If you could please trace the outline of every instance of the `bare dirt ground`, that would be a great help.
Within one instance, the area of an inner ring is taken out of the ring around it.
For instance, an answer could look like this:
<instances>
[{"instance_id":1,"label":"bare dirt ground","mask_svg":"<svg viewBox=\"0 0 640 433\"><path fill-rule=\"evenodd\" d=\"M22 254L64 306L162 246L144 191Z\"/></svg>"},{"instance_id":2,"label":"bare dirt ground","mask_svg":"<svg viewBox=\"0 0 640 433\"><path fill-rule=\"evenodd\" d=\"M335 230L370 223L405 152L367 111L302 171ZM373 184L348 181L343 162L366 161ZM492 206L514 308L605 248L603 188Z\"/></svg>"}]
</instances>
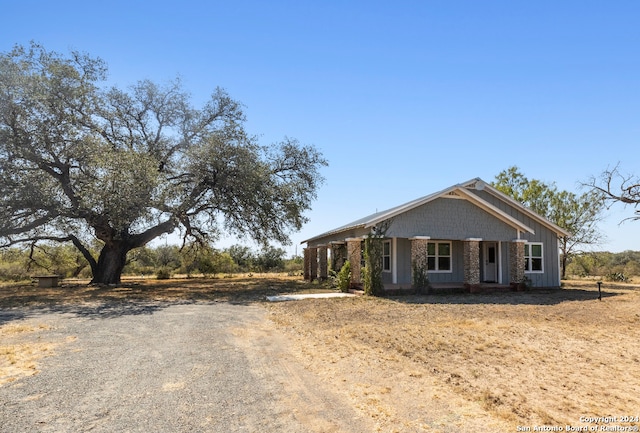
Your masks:
<instances>
[{"instance_id":1,"label":"bare dirt ground","mask_svg":"<svg viewBox=\"0 0 640 433\"><path fill-rule=\"evenodd\" d=\"M605 284L601 302L595 284L572 282L564 290L497 293L413 296L384 299L362 297L267 303L264 296L323 289L291 278L251 278L132 282L116 288L94 288L80 284L45 290L29 286L0 286L0 388L22 383L26 374L45 374L48 357L61 359L78 336L55 333L55 324L34 321L25 315L36 311L76 313L89 310L100 318L166 304L222 302L261 309L265 323L234 327L235 340L257 376L271 378L285 394L278 402L284 413L310 414L307 423L317 431L347 431L336 404L354 408L366 431L393 432L499 432L534 431L538 425L568 431L567 426L605 431L601 427L638 429L640 413L640 293L636 286ZM262 359L277 359L283 359L272 373ZM330 390L328 394L315 391L320 384ZM285 377L297 378L284 390ZM288 344L269 345L280 338ZM305 407L325 409L306 412ZM610 417L607 424L597 418ZM275 347L283 348L279 356Z\"/></svg>"},{"instance_id":2,"label":"bare dirt ground","mask_svg":"<svg viewBox=\"0 0 640 433\"><path fill-rule=\"evenodd\" d=\"M474 295L437 295L380 299L365 298L329 299L320 305L317 300L271 305L272 318L297 341L301 356L308 368L340 386L356 405L376 420L379 431L526 431L537 426L556 426L581 428L598 426L587 418L611 416L618 419L608 425L637 428L640 411L640 292L633 286L606 287L601 302L593 283L584 286L574 282L571 288L553 291L512 292ZM623 417L631 417L631 423L622 423Z\"/></svg>"}]
</instances>

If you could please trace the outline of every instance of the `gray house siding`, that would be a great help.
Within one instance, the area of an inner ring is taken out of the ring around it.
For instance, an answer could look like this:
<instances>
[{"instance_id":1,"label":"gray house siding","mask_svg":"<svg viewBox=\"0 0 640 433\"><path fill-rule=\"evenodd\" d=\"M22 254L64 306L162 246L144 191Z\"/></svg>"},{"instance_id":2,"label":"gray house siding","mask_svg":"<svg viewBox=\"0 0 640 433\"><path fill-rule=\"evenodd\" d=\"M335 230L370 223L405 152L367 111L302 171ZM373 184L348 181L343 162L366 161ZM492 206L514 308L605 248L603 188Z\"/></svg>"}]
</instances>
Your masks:
<instances>
[{"instance_id":1,"label":"gray house siding","mask_svg":"<svg viewBox=\"0 0 640 433\"><path fill-rule=\"evenodd\" d=\"M559 283L560 268L559 263L559 252L558 235L554 232L529 216L504 201L485 191L478 191L474 190L472 192L501 210L532 228L535 233L522 233L520 237L530 242L538 242L543 243L543 273L535 272L526 272L525 276L531 280L532 287L557 287ZM508 260L508 248L503 247L503 253L507 254L506 260Z\"/></svg>"},{"instance_id":2,"label":"gray house siding","mask_svg":"<svg viewBox=\"0 0 640 433\"><path fill-rule=\"evenodd\" d=\"M398 237L429 236L433 239L463 240L469 238L479 238L495 240L514 239L517 235L516 230L512 227L494 217L487 212L466 200L447 198L439 198L431 202L408 211L395 217L387 233L391 237Z\"/></svg>"},{"instance_id":3,"label":"gray house siding","mask_svg":"<svg viewBox=\"0 0 640 433\"><path fill-rule=\"evenodd\" d=\"M462 281L464 278L464 246L462 241L452 241L452 272L429 272L429 280L434 283L453 283ZM406 238L397 238L396 242L397 284L409 286L412 282L411 255L411 241ZM383 283L388 284L392 284L392 272L382 272Z\"/></svg>"},{"instance_id":4,"label":"gray house siding","mask_svg":"<svg viewBox=\"0 0 640 433\"><path fill-rule=\"evenodd\" d=\"M396 243L398 251L397 252L397 284L410 285L412 281L411 270L411 242L405 238L397 238Z\"/></svg>"},{"instance_id":5,"label":"gray house siding","mask_svg":"<svg viewBox=\"0 0 640 433\"><path fill-rule=\"evenodd\" d=\"M481 180L476 181L457 185L442 191L385 211L358 220L306 241L310 248L336 241L343 242L348 238L362 238L371 233L372 227L379 226L386 217L391 222L384 236L391 241L391 272L382 272L383 283L409 286L412 281L412 237L427 237L432 241L451 241L451 272L428 272L431 283L468 283L465 279L477 281L476 277L469 277L465 272L465 265L477 274L479 265L479 281L496 281L503 284L509 284L514 275L511 257L513 241L517 239L543 244L543 272L528 271L524 274L533 287L559 287L559 263L558 236L567 236L567 232L523 208ZM494 241L498 247L497 256L497 274L486 275L486 246ZM465 240L479 242L479 258L470 263L465 263ZM522 268L518 268L514 277L519 279L522 274ZM479 199L471 199L468 194L476 195Z\"/></svg>"},{"instance_id":6,"label":"gray house siding","mask_svg":"<svg viewBox=\"0 0 640 433\"><path fill-rule=\"evenodd\" d=\"M351 229L346 231L316 239L308 245L312 247L320 245L326 245L334 241L345 241L345 239L350 238L362 237L370 233L370 229L359 228L355 229Z\"/></svg>"},{"instance_id":7,"label":"gray house siding","mask_svg":"<svg viewBox=\"0 0 640 433\"><path fill-rule=\"evenodd\" d=\"M536 230L536 236L522 236L530 242L543 242L543 272L525 272L525 276L531 281L532 286L537 287L557 287L559 283L560 268L559 264L558 239L556 235L548 230L543 228Z\"/></svg>"},{"instance_id":8,"label":"gray house siding","mask_svg":"<svg viewBox=\"0 0 640 433\"><path fill-rule=\"evenodd\" d=\"M429 272L428 275L430 283L452 283L464 281L464 249L463 242L459 241L454 241L452 244L452 248L451 252L452 256L451 262L452 272Z\"/></svg>"},{"instance_id":9,"label":"gray house siding","mask_svg":"<svg viewBox=\"0 0 640 433\"><path fill-rule=\"evenodd\" d=\"M500 257L501 261L500 262L501 266L499 270L500 275L501 279L500 281L504 284L510 283L509 256L509 246L510 242L500 242Z\"/></svg>"}]
</instances>

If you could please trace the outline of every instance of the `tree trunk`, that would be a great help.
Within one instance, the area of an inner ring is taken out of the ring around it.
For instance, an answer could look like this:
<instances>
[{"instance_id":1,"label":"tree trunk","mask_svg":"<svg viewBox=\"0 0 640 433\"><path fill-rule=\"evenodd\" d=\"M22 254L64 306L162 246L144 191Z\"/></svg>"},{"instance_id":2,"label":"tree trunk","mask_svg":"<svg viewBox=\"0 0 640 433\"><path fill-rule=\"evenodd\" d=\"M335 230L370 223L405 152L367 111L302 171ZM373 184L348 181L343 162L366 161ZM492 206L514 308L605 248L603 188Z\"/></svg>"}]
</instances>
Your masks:
<instances>
[{"instance_id":1,"label":"tree trunk","mask_svg":"<svg viewBox=\"0 0 640 433\"><path fill-rule=\"evenodd\" d=\"M110 242L105 244L101 251L91 283L96 284L119 284L121 281L121 275L126 262L126 257L128 252L131 248L126 242Z\"/></svg>"}]
</instances>

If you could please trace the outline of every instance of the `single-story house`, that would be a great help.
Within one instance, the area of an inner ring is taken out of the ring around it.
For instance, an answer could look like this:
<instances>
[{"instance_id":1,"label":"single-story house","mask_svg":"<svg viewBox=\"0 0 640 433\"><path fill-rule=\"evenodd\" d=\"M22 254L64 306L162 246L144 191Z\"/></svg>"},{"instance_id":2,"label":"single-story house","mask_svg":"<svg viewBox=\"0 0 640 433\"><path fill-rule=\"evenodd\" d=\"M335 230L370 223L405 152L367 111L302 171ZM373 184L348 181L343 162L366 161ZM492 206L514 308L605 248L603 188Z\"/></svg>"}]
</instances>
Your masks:
<instances>
[{"instance_id":1,"label":"single-story house","mask_svg":"<svg viewBox=\"0 0 640 433\"><path fill-rule=\"evenodd\" d=\"M409 288L412 284L413 267L418 263L426 270L431 285L458 286L473 289L485 284L512 286L524 282L532 287L560 287L560 267L559 238L570 235L567 231L534 212L480 179L476 178L390 209L373 214L303 241L307 246L304 251L306 279L327 278L329 269L339 270L346 259L350 261L352 273L352 285L360 284L362 260L362 242L365 237L384 229L382 263L384 288Z\"/></svg>"}]
</instances>

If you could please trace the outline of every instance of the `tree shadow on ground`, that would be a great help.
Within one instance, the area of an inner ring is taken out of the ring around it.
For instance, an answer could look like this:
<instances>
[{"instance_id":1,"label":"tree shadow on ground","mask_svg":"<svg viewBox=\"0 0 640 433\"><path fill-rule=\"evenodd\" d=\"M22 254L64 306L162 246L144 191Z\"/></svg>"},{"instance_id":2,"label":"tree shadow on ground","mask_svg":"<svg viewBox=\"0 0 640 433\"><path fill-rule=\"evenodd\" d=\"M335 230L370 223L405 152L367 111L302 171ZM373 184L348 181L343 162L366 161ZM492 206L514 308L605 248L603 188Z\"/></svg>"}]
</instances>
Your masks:
<instances>
[{"instance_id":1,"label":"tree shadow on ground","mask_svg":"<svg viewBox=\"0 0 640 433\"><path fill-rule=\"evenodd\" d=\"M45 313L71 314L80 317L102 319L133 315L151 314L174 305L200 303L226 302L238 305L248 305L265 301L267 296L321 289L298 278L284 277L238 277L234 278L214 279L203 278L164 280L128 280L117 286L93 286L86 283L68 283L52 288L41 288L30 285L12 285L0 287L0 326L6 323Z\"/></svg>"},{"instance_id":2,"label":"tree shadow on ground","mask_svg":"<svg viewBox=\"0 0 640 433\"><path fill-rule=\"evenodd\" d=\"M593 290L578 288L560 289L533 289L522 292L513 292L509 291L472 294L466 293L435 293L424 295L394 296L389 298L398 302L410 304L449 304L472 305L482 304L525 305L556 305L564 302L579 301L593 301L598 302L600 294L597 289ZM622 294L619 290L602 290L601 297L603 301Z\"/></svg>"}]
</instances>

